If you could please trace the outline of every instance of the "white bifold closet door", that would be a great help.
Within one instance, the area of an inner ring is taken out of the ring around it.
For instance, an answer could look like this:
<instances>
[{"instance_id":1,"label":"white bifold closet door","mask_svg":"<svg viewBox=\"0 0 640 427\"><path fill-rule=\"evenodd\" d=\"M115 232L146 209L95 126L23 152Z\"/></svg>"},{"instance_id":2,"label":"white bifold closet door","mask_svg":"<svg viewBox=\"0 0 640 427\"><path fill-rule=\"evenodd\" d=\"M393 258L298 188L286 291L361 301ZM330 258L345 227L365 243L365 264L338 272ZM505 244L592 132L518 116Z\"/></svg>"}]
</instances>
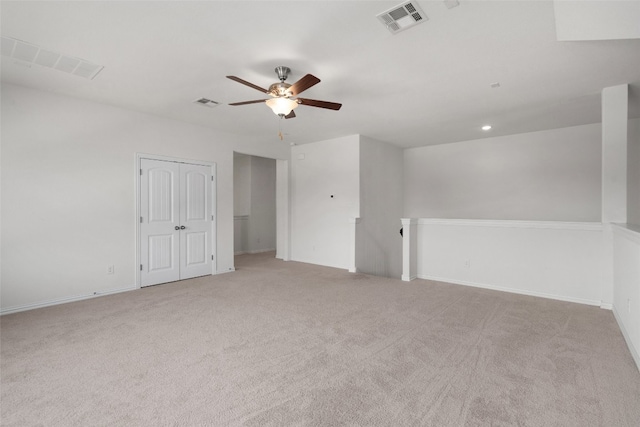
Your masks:
<instances>
[{"instance_id":1,"label":"white bifold closet door","mask_svg":"<svg viewBox=\"0 0 640 427\"><path fill-rule=\"evenodd\" d=\"M140 202L141 221L140 232L141 287L212 274L211 234L213 217L211 210L211 170L208 166L157 160L141 159Z\"/></svg>"}]
</instances>

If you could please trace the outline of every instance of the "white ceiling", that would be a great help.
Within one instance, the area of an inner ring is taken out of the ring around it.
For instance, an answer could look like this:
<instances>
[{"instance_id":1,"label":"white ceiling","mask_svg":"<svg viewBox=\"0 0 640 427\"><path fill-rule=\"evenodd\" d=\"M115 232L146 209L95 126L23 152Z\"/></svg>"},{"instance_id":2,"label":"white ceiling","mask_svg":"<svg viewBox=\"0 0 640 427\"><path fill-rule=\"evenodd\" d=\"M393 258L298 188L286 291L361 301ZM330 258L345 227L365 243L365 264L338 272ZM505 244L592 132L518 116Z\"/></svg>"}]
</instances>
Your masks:
<instances>
[{"instance_id":1,"label":"white ceiling","mask_svg":"<svg viewBox=\"0 0 640 427\"><path fill-rule=\"evenodd\" d=\"M26 66L8 57L2 56L2 81L59 93L211 127L252 138L277 139L279 124L288 142L300 144L358 133L407 148L599 122L601 88L631 82L632 117L640 117L636 101L640 85L640 40L557 42L552 1L460 1L460 6L448 10L442 1L417 1L430 20L393 36L375 17L401 1L330 1L70 2L1 2L1 34L106 67L93 81L36 65ZM305 92L302 97L343 103L339 112L300 105L295 119L281 121L263 104L209 108L192 103L203 96L225 104L263 98L264 94L225 78L232 74L264 88L277 81L273 68L279 65L291 67L290 84L309 72L323 81ZM480 127L487 123L494 125L490 132L481 132ZM493 82L500 82L500 88L490 88Z\"/></svg>"}]
</instances>

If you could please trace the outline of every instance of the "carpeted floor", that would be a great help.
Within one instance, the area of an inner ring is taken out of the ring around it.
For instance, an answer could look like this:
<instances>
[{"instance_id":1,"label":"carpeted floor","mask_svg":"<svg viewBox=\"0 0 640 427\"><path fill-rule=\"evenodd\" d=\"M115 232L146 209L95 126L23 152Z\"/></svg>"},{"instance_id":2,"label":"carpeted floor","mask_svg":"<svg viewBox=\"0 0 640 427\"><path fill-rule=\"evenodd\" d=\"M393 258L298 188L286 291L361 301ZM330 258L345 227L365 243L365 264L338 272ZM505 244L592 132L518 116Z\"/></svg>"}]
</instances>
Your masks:
<instances>
[{"instance_id":1,"label":"carpeted floor","mask_svg":"<svg viewBox=\"0 0 640 427\"><path fill-rule=\"evenodd\" d=\"M582 305L421 280L409 282L349 273L336 269L276 260L271 253L236 257L236 273L211 276L1 317L1 424L8 426L343 426L640 426L640 376L610 311Z\"/></svg>"}]
</instances>

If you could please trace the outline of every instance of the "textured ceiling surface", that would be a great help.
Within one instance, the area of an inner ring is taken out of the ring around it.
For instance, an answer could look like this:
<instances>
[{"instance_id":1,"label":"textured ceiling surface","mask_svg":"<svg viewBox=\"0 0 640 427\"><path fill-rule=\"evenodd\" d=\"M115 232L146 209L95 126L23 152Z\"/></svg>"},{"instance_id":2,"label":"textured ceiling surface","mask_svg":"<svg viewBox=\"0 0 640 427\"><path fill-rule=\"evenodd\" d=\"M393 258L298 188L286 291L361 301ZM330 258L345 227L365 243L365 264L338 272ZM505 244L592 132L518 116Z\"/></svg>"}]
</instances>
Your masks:
<instances>
[{"instance_id":1,"label":"textured ceiling surface","mask_svg":"<svg viewBox=\"0 0 640 427\"><path fill-rule=\"evenodd\" d=\"M20 40L104 67L93 80L2 56L2 81L184 121L252 138L276 139L280 126L288 141L300 144L357 133L406 148L600 122L600 91L607 86L631 83L631 100L637 100L640 81L640 39L560 42L556 38L553 1L460 1L460 5L449 10L442 1L418 1L429 20L393 35L375 17L400 3L395 1L269 1L13 2L0 2L2 36ZM264 94L225 78L232 74L264 88L277 81L273 68L282 64L291 68L290 84L309 72L323 81L305 92L302 97L343 103L340 112L304 106L296 108L297 118L282 121L263 105L228 106L233 102L261 99ZM213 108L192 103L202 97L221 103ZM479 130L484 123L494 126L490 133ZM629 114L640 117L636 101Z\"/></svg>"}]
</instances>

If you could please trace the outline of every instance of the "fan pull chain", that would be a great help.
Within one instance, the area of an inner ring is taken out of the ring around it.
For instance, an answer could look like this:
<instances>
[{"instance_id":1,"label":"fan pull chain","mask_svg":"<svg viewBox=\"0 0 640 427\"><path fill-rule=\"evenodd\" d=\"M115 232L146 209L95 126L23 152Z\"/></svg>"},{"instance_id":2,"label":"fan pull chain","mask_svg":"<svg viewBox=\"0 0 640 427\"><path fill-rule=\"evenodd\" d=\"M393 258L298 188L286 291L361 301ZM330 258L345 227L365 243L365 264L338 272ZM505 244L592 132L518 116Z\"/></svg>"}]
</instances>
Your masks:
<instances>
[{"instance_id":1,"label":"fan pull chain","mask_svg":"<svg viewBox=\"0 0 640 427\"><path fill-rule=\"evenodd\" d=\"M279 130L278 135L281 141L284 139L281 128L281 125L283 117L280 117L279 124Z\"/></svg>"}]
</instances>

